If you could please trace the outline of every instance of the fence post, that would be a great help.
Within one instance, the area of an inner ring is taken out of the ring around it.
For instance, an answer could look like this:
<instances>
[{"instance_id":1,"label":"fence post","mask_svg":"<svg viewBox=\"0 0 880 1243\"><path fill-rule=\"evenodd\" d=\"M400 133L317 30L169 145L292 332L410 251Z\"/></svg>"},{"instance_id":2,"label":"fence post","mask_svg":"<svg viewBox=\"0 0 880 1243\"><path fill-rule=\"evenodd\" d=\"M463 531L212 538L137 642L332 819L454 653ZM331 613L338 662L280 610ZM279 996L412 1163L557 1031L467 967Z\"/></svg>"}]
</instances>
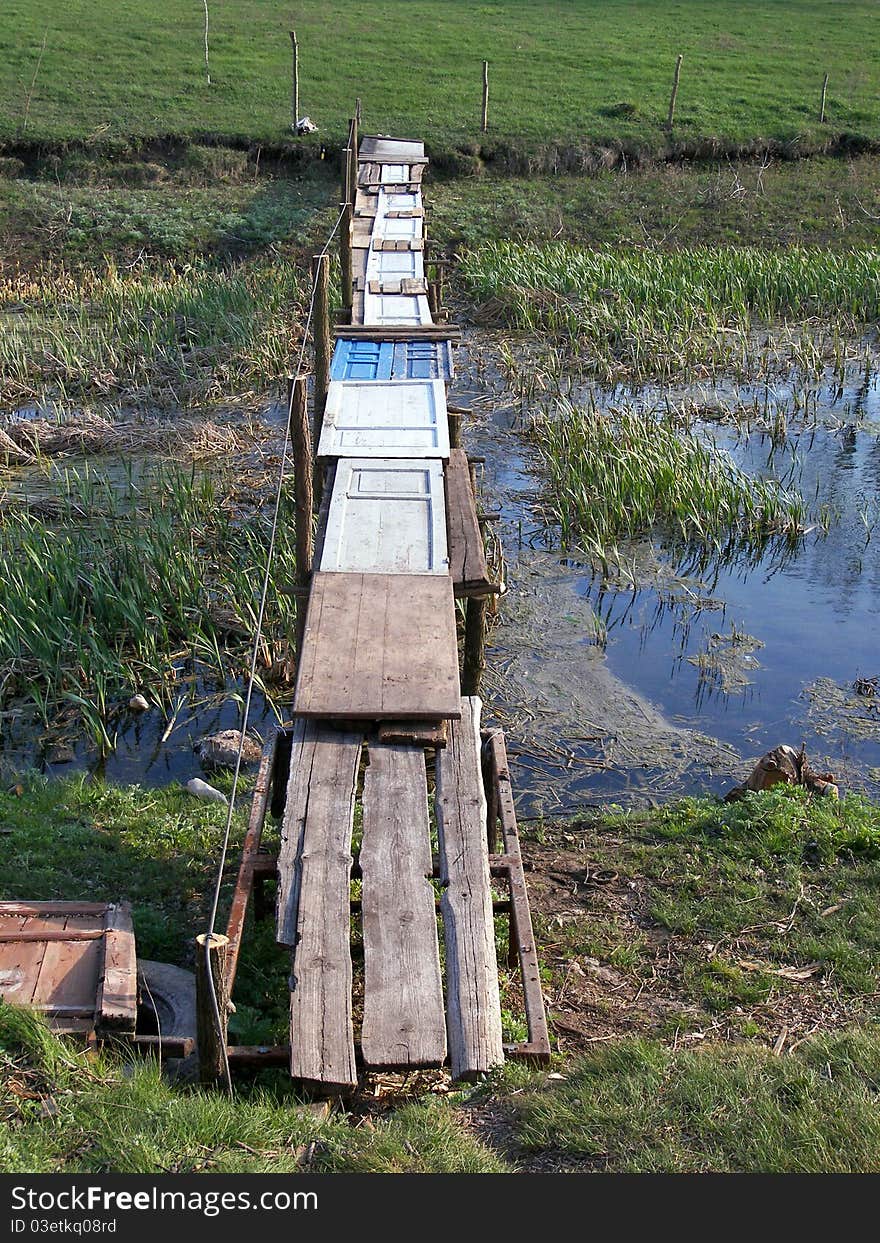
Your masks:
<instances>
[{"instance_id":1,"label":"fence post","mask_svg":"<svg viewBox=\"0 0 880 1243\"><path fill-rule=\"evenodd\" d=\"M321 254L313 258L313 276L315 287L315 296L313 326L314 368L314 387L313 396L314 418L314 450L316 454L319 446L329 385L331 350L329 298L329 255ZM315 461L313 477L313 504L316 509L320 507L323 488L323 471Z\"/></svg>"},{"instance_id":2,"label":"fence post","mask_svg":"<svg viewBox=\"0 0 880 1243\"><path fill-rule=\"evenodd\" d=\"M195 962L197 1040L200 1082L205 1085L217 1085L225 1082L227 1071L227 1030L229 997L226 986L226 965L229 941L225 934L209 933L196 936Z\"/></svg>"},{"instance_id":3,"label":"fence post","mask_svg":"<svg viewBox=\"0 0 880 1243\"><path fill-rule=\"evenodd\" d=\"M298 43L295 31L291 29L290 34L292 46L292 94L291 98L292 114L292 125L294 130L300 118L299 109L299 88L298 65Z\"/></svg>"},{"instance_id":4,"label":"fence post","mask_svg":"<svg viewBox=\"0 0 880 1243\"><path fill-rule=\"evenodd\" d=\"M674 74L672 90L670 100L667 124L667 128L670 133L672 132L676 102L678 93L681 67L683 58L682 54L678 54Z\"/></svg>"},{"instance_id":5,"label":"fence post","mask_svg":"<svg viewBox=\"0 0 880 1243\"><path fill-rule=\"evenodd\" d=\"M481 130L483 133L487 132L488 126L489 84L489 62L485 59L482 64L482 99Z\"/></svg>"},{"instance_id":6,"label":"fence post","mask_svg":"<svg viewBox=\"0 0 880 1243\"><path fill-rule=\"evenodd\" d=\"M289 428L294 466L296 564L296 596L297 604L296 647L297 659L301 650L305 624L307 594L312 565L313 465L312 447L307 405L307 380L301 376L288 380Z\"/></svg>"},{"instance_id":7,"label":"fence post","mask_svg":"<svg viewBox=\"0 0 880 1243\"><path fill-rule=\"evenodd\" d=\"M819 119L820 123L825 123L825 118L827 89L829 78L828 72L825 72L821 95L821 102Z\"/></svg>"},{"instance_id":8,"label":"fence post","mask_svg":"<svg viewBox=\"0 0 880 1243\"><path fill-rule=\"evenodd\" d=\"M349 153L349 176L348 180L349 188L348 199L353 207L356 202L358 174L358 123L356 115L350 122Z\"/></svg>"}]
</instances>

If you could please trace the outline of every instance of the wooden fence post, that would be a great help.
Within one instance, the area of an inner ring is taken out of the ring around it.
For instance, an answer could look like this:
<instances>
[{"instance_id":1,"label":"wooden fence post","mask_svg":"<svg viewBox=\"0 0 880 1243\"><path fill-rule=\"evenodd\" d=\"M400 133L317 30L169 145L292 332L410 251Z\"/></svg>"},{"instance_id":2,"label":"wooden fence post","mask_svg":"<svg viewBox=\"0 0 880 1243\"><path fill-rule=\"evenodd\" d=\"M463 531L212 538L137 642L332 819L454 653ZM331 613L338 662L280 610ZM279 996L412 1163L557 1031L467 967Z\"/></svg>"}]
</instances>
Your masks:
<instances>
[{"instance_id":1,"label":"wooden fence post","mask_svg":"<svg viewBox=\"0 0 880 1243\"><path fill-rule=\"evenodd\" d=\"M351 202L350 178L351 170L350 145L347 145L342 151L341 187L340 204Z\"/></svg>"},{"instance_id":2,"label":"wooden fence post","mask_svg":"<svg viewBox=\"0 0 880 1243\"><path fill-rule=\"evenodd\" d=\"M356 115L350 122L349 153L349 192L348 199L353 207L356 202L358 174L358 123Z\"/></svg>"},{"instance_id":3,"label":"wooden fence post","mask_svg":"<svg viewBox=\"0 0 880 1243\"><path fill-rule=\"evenodd\" d=\"M468 597L466 605L463 663L462 676L462 695L467 696L475 696L479 694L482 675L485 669L486 603L485 597Z\"/></svg>"},{"instance_id":4,"label":"wooden fence post","mask_svg":"<svg viewBox=\"0 0 880 1243\"><path fill-rule=\"evenodd\" d=\"M824 76L821 97L820 113L819 118L820 123L825 123L825 117L827 90L829 75L827 71Z\"/></svg>"},{"instance_id":5,"label":"wooden fence post","mask_svg":"<svg viewBox=\"0 0 880 1243\"><path fill-rule=\"evenodd\" d=\"M669 107L667 126L668 132L672 132L676 104L680 78L680 74L683 57L682 54L678 54L677 58Z\"/></svg>"},{"instance_id":6,"label":"wooden fence post","mask_svg":"<svg viewBox=\"0 0 880 1243\"><path fill-rule=\"evenodd\" d=\"M301 650L305 625L306 601L312 566L313 460L307 403L307 380L300 376L288 380L289 414L289 428L294 466L296 570L296 598L297 602L296 647L297 658Z\"/></svg>"},{"instance_id":7,"label":"wooden fence post","mask_svg":"<svg viewBox=\"0 0 880 1243\"><path fill-rule=\"evenodd\" d=\"M290 35L292 46L292 94L291 98L292 114L292 125L294 130L300 118L299 109L299 86L298 63L298 43L295 31L291 30Z\"/></svg>"},{"instance_id":8,"label":"wooden fence post","mask_svg":"<svg viewBox=\"0 0 880 1243\"><path fill-rule=\"evenodd\" d=\"M352 244L352 225L353 213L350 201L345 201L339 204L342 215L340 226L340 243L341 291L343 306L350 322L353 299Z\"/></svg>"},{"instance_id":9,"label":"wooden fence post","mask_svg":"<svg viewBox=\"0 0 880 1243\"><path fill-rule=\"evenodd\" d=\"M483 133L487 132L488 126L489 84L489 62L484 60L482 64L482 99L481 130Z\"/></svg>"},{"instance_id":10,"label":"wooden fence post","mask_svg":"<svg viewBox=\"0 0 880 1243\"><path fill-rule=\"evenodd\" d=\"M313 324L314 374L313 406L314 410L314 450L316 454L319 446L330 379L331 346L329 296L329 255L321 254L313 258L313 274L315 293ZM316 510L320 507L323 488L323 472L315 461L313 476L313 503Z\"/></svg>"},{"instance_id":11,"label":"wooden fence post","mask_svg":"<svg viewBox=\"0 0 880 1243\"><path fill-rule=\"evenodd\" d=\"M229 999L226 983L226 964L229 942L224 934L211 933L197 935L195 957L197 1037L200 1082L205 1085L217 1085L225 1082L227 1074L227 1030Z\"/></svg>"}]
</instances>

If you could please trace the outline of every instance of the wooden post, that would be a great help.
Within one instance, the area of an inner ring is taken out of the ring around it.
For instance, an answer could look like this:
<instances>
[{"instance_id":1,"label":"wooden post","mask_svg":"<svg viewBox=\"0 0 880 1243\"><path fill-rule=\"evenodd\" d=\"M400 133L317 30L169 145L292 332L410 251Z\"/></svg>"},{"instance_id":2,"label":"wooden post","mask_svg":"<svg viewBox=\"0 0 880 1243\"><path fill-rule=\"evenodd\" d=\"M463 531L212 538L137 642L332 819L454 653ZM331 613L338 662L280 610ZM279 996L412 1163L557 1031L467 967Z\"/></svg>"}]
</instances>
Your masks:
<instances>
[{"instance_id":1,"label":"wooden post","mask_svg":"<svg viewBox=\"0 0 880 1243\"><path fill-rule=\"evenodd\" d=\"M484 59L482 67L482 101L481 130L483 133L487 132L488 126L489 77L489 62Z\"/></svg>"},{"instance_id":2,"label":"wooden post","mask_svg":"<svg viewBox=\"0 0 880 1243\"><path fill-rule=\"evenodd\" d=\"M197 935L195 958L197 1040L200 1082L205 1085L216 1085L227 1081L227 1060L226 1056L229 998L226 983L226 964L229 942L224 934L211 933Z\"/></svg>"},{"instance_id":3,"label":"wooden post","mask_svg":"<svg viewBox=\"0 0 880 1243\"><path fill-rule=\"evenodd\" d=\"M329 296L329 257L326 253L313 257L313 275L315 292L313 328L314 366L313 375L314 438L313 449L316 454L320 440L330 379L331 346ZM323 471L315 462L313 474L313 504L316 509L320 507L323 487Z\"/></svg>"},{"instance_id":4,"label":"wooden post","mask_svg":"<svg viewBox=\"0 0 880 1243\"><path fill-rule=\"evenodd\" d=\"M456 449L461 447L461 433L462 415L458 412L448 410L448 416L450 447Z\"/></svg>"},{"instance_id":5,"label":"wooden post","mask_svg":"<svg viewBox=\"0 0 880 1243\"><path fill-rule=\"evenodd\" d=\"M343 306L347 313L350 321L353 298L352 247L352 227L353 213L351 203L347 201L340 203L343 216L340 226L340 243L341 291Z\"/></svg>"},{"instance_id":6,"label":"wooden post","mask_svg":"<svg viewBox=\"0 0 880 1243\"><path fill-rule=\"evenodd\" d=\"M683 57L682 54L678 54L677 58L669 107L667 126L668 132L672 132L676 102L679 86L680 74Z\"/></svg>"},{"instance_id":7,"label":"wooden post","mask_svg":"<svg viewBox=\"0 0 880 1243\"><path fill-rule=\"evenodd\" d=\"M351 202L351 197L350 181L351 173L351 150L349 144L343 150L342 154L341 183L341 204Z\"/></svg>"},{"instance_id":8,"label":"wooden post","mask_svg":"<svg viewBox=\"0 0 880 1243\"><path fill-rule=\"evenodd\" d=\"M355 118L359 125L360 124L362 113L361 105L361 101L360 97L356 97Z\"/></svg>"},{"instance_id":9,"label":"wooden post","mask_svg":"<svg viewBox=\"0 0 880 1243\"><path fill-rule=\"evenodd\" d=\"M300 119L299 108L299 88L298 65L298 43L295 31L291 30L290 35L292 46L292 93L291 97L292 115L292 126L295 130L297 123Z\"/></svg>"},{"instance_id":10,"label":"wooden post","mask_svg":"<svg viewBox=\"0 0 880 1243\"><path fill-rule=\"evenodd\" d=\"M825 123L825 117L827 90L829 75L827 71L824 76L821 97L820 113L819 118L820 123Z\"/></svg>"},{"instance_id":11,"label":"wooden post","mask_svg":"<svg viewBox=\"0 0 880 1243\"><path fill-rule=\"evenodd\" d=\"M481 680L485 667L486 603L485 597L471 597L467 600L465 621L464 654L462 677L462 696L475 696L479 694Z\"/></svg>"},{"instance_id":12,"label":"wooden post","mask_svg":"<svg viewBox=\"0 0 880 1243\"><path fill-rule=\"evenodd\" d=\"M353 117L350 123L349 156L349 192L348 199L353 207L356 202L358 174L358 124L357 117Z\"/></svg>"},{"instance_id":13,"label":"wooden post","mask_svg":"<svg viewBox=\"0 0 880 1243\"><path fill-rule=\"evenodd\" d=\"M294 464L296 568L296 597L297 601L296 652L300 653L305 625L307 592L312 568L313 461L307 404L307 380L302 376L289 379L289 428Z\"/></svg>"}]
</instances>

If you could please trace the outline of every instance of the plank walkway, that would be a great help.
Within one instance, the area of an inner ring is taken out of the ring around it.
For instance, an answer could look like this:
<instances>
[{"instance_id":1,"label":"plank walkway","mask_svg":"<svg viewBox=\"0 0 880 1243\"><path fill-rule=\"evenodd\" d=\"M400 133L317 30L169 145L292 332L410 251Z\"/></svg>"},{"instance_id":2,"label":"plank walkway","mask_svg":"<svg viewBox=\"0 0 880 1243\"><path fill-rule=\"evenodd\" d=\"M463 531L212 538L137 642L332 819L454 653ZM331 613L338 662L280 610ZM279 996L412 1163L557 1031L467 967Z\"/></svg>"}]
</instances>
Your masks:
<instances>
[{"instance_id":1,"label":"plank walkway","mask_svg":"<svg viewBox=\"0 0 880 1243\"><path fill-rule=\"evenodd\" d=\"M352 231L353 322L339 327L318 454L326 468L327 489L319 523L294 699L294 725L278 862L277 940L291 952L290 1065L292 1076L327 1093L349 1092L357 1082L356 1048L365 1068L409 1070L450 1064L454 1079L474 1079L504 1060L489 837L491 815L483 782L480 699L461 698L455 595L485 595L497 589L489 572L467 456L450 445L446 392L458 330L434 323L428 308L421 179L426 162L421 142L365 137L360 149ZM361 933L364 972L355 979L350 940ZM523 928L524 887L509 876ZM354 824L362 825L361 847L352 861ZM432 830L439 844L439 871L432 856ZM433 809L428 753L433 760Z\"/></svg>"}]
</instances>

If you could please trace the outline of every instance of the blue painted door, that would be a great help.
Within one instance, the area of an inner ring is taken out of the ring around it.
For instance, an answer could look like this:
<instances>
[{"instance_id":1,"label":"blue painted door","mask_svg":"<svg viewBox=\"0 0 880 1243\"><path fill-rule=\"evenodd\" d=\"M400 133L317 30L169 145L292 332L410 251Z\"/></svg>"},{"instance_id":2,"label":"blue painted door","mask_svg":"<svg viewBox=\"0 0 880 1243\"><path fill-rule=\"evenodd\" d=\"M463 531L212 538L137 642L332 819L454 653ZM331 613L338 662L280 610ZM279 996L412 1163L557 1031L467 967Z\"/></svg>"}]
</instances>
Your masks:
<instances>
[{"instance_id":1,"label":"blue painted door","mask_svg":"<svg viewBox=\"0 0 880 1243\"><path fill-rule=\"evenodd\" d=\"M331 381L359 381L401 379L407 380L452 379L451 343L443 341L413 341L381 342L340 338L336 344L331 365Z\"/></svg>"}]
</instances>

